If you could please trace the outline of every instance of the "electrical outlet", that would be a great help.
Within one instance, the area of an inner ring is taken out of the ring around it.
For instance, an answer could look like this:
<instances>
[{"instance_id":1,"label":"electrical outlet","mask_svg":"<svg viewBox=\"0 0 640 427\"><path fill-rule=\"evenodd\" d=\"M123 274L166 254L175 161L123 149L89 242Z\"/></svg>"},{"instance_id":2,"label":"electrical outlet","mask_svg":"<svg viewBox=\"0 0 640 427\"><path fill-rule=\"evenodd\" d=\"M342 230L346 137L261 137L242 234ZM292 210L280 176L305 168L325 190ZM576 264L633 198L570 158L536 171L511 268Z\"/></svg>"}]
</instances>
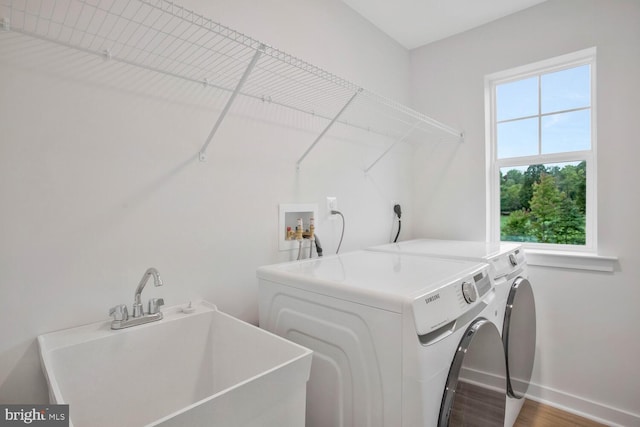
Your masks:
<instances>
[{"instance_id":1,"label":"electrical outlet","mask_svg":"<svg viewBox=\"0 0 640 427\"><path fill-rule=\"evenodd\" d=\"M326 200L327 213L331 219L332 218L336 216L331 214L331 211L336 210L337 210L337 198L335 197L327 197Z\"/></svg>"}]
</instances>

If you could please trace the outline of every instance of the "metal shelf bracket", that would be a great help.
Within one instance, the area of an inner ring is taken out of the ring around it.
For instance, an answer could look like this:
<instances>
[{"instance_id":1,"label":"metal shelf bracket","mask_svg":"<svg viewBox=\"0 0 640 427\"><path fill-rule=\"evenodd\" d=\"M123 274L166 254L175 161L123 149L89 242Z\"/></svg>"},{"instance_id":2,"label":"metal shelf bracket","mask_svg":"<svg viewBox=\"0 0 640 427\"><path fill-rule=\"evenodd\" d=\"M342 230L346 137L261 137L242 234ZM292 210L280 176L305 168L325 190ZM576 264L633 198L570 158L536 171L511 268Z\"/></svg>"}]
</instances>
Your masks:
<instances>
[{"instance_id":1,"label":"metal shelf bracket","mask_svg":"<svg viewBox=\"0 0 640 427\"><path fill-rule=\"evenodd\" d=\"M312 143L298 160L296 163L296 169L299 170L302 162L319 141L323 138L326 133L334 124L340 117L349 106L362 91L364 89L359 88L351 97L347 102L336 115L323 130L317 137L313 143Z\"/></svg>"},{"instance_id":2,"label":"metal shelf bracket","mask_svg":"<svg viewBox=\"0 0 640 427\"><path fill-rule=\"evenodd\" d=\"M417 126L419 122L415 122L411 127L402 137L391 144L373 163L368 167L364 171L366 175L382 158L383 158L398 144L406 140Z\"/></svg>"},{"instance_id":3,"label":"metal shelf bracket","mask_svg":"<svg viewBox=\"0 0 640 427\"><path fill-rule=\"evenodd\" d=\"M218 129L236 98L257 62L260 57L265 50L265 45L261 44L256 51L240 79L213 127L199 153L199 161L206 161L206 150ZM205 84L208 84L207 79L205 79Z\"/></svg>"}]
</instances>

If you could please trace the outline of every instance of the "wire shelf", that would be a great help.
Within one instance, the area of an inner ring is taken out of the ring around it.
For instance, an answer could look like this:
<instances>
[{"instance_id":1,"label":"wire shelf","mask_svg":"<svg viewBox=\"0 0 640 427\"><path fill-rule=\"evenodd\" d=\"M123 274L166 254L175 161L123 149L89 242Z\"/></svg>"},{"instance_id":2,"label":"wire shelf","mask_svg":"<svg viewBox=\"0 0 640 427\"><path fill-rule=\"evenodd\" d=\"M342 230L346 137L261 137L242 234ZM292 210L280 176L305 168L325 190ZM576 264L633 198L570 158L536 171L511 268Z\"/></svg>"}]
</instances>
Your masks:
<instances>
[{"instance_id":1,"label":"wire shelf","mask_svg":"<svg viewBox=\"0 0 640 427\"><path fill-rule=\"evenodd\" d=\"M329 120L328 128L337 123L380 134L396 140L405 139L408 133L420 132L462 138L462 132L445 125L405 106L375 94L333 74L178 5L165 0L0 0L0 24L2 28L53 42L89 53L104 56L110 59L230 92L229 107L236 95L242 95L317 116ZM225 108L201 151L203 153L229 108Z\"/></svg>"}]
</instances>

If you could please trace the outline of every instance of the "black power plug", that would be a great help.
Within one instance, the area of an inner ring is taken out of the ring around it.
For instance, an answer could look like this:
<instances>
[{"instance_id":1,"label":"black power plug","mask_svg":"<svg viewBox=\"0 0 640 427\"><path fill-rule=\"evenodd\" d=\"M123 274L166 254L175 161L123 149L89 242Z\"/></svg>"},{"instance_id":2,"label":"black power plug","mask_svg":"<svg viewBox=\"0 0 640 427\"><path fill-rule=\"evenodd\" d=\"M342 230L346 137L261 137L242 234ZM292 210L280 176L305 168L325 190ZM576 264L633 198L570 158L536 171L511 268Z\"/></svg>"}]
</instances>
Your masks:
<instances>
[{"instance_id":1,"label":"black power plug","mask_svg":"<svg viewBox=\"0 0 640 427\"><path fill-rule=\"evenodd\" d=\"M402 215L401 208L400 204L395 204L393 208L394 211L398 218L399 220L401 217L401 213Z\"/></svg>"}]
</instances>

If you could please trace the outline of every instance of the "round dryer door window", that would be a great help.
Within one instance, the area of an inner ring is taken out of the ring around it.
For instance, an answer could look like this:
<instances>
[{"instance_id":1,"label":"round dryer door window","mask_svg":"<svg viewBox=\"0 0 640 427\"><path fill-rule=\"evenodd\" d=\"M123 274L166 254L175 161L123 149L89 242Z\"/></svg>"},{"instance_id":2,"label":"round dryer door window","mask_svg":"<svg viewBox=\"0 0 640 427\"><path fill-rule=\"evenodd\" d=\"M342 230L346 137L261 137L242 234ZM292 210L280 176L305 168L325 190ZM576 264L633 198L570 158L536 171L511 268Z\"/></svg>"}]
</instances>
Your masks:
<instances>
[{"instance_id":1,"label":"round dryer door window","mask_svg":"<svg viewBox=\"0 0 640 427\"><path fill-rule=\"evenodd\" d=\"M510 397L522 398L528 389L532 373L535 354L536 336L536 318L535 301L530 283L527 279L520 277L513 282L507 301L503 327L503 342L506 356L507 376L507 391Z\"/></svg>"},{"instance_id":2,"label":"round dryer door window","mask_svg":"<svg viewBox=\"0 0 640 427\"><path fill-rule=\"evenodd\" d=\"M438 427L465 426L503 427L505 420L506 392L506 380L505 353L499 332L495 325L487 319L479 318L467 328L455 354L448 376L441 405Z\"/></svg>"}]
</instances>

